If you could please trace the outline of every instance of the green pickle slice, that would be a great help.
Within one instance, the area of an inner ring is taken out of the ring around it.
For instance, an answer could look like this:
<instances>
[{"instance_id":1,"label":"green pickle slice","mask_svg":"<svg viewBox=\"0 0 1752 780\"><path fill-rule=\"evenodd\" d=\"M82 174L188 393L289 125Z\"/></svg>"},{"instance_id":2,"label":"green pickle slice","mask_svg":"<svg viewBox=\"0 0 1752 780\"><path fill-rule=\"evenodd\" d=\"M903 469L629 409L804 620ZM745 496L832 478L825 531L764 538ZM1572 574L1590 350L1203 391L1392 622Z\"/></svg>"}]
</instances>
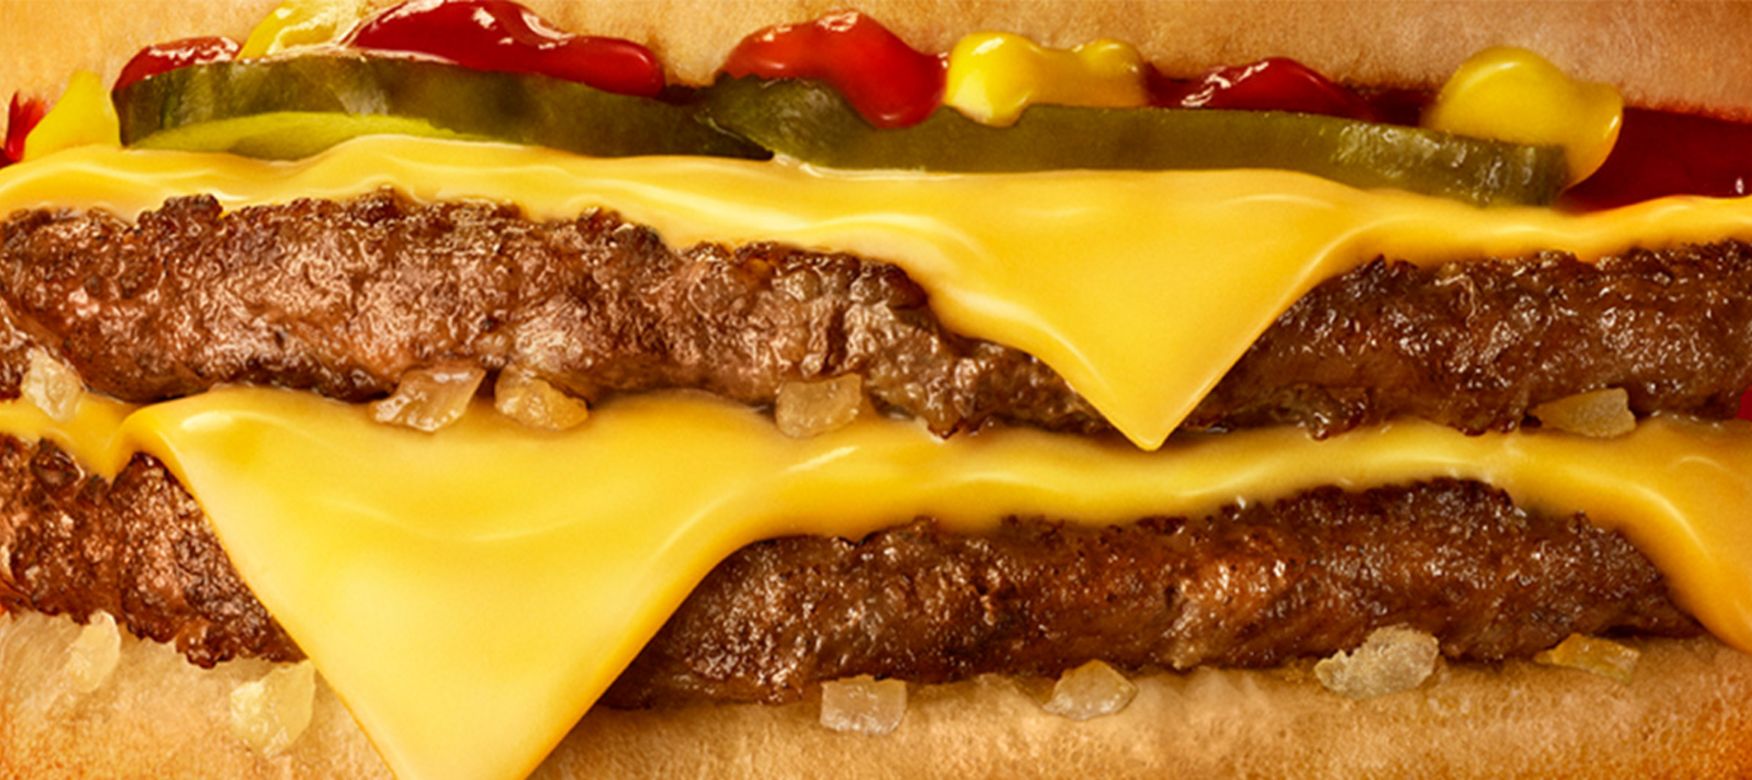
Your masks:
<instances>
[{"instance_id":1,"label":"green pickle slice","mask_svg":"<svg viewBox=\"0 0 1752 780\"><path fill-rule=\"evenodd\" d=\"M724 79L708 90L705 115L712 124L785 156L828 167L850 169L917 169L948 172L983 172L1067 169L1127 169L1131 170L1267 168L1301 171L1359 188L1395 188L1481 204L1546 204L1555 199L1568 181L1561 148L1512 144L1416 128L1286 112L1143 108L1126 109L1034 105L1011 127L984 126L949 108L940 108L922 123L908 128L879 130L864 122L834 89L816 81Z\"/></svg>"},{"instance_id":2,"label":"green pickle slice","mask_svg":"<svg viewBox=\"0 0 1752 780\"><path fill-rule=\"evenodd\" d=\"M269 159L297 159L359 135L390 133L522 143L599 156L671 154L766 158L767 151L700 122L695 106L605 92L581 84L533 74L483 72L435 62L402 58L329 55L205 64L169 71L134 84L114 94L124 144L146 148L228 152Z\"/></svg>"}]
</instances>

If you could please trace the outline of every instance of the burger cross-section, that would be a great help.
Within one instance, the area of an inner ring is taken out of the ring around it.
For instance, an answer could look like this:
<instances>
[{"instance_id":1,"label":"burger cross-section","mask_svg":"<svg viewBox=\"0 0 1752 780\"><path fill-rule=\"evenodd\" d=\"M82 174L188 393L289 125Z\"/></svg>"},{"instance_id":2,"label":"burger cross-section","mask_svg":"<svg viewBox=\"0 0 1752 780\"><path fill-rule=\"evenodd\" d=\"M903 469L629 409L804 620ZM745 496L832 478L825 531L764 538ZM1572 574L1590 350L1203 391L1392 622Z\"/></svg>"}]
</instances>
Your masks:
<instances>
[{"instance_id":1,"label":"burger cross-section","mask_svg":"<svg viewBox=\"0 0 1752 780\"><path fill-rule=\"evenodd\" d=\"M1227 7L1062 6L1055 22L978 1L941 13L905 0L802 13L777 3L289 0L144 16L117 50L43 74L0 61L0 87L12 92L0 169L0 776L217 776L1016 776L1401 772L1491 777L1506 761L1539 773L1741 775L1752 765L1752 196L1752 94L1686 92L1593 55L1584 22L1688 33L1752 24L1727 6L1589 8L1573 19L1490 20L1476 7L1383 8L1474 20L1466 49L1393 73L1322 40L1222 26ZM1235 59L1190 65L1172 41L1228 28ZM0 36L67 23L21 3L0 8ZM724 28L694 45L652 28L654 13ZM1523 49L1510 22L1551 25L1549 53Z\"/></svg>"}]
</instances>

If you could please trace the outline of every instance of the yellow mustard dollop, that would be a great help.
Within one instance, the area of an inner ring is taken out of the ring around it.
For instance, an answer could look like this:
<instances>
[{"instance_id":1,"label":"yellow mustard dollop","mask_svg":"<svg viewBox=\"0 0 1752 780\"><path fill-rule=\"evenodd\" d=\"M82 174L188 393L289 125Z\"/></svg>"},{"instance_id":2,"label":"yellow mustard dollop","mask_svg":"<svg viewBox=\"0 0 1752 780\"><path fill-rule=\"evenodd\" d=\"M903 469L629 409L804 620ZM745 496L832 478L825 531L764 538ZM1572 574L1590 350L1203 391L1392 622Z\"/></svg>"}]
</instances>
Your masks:
<instances>
[{"instance_id":1,"label":"yellow mustard dollop","mask_svg":"<svg viewBox=\"0 0 1752 780\"><path fill-rule=\"evenodd\" d=\"M1028 106L1037 103L1106 107L1134 107L1148 104L1143 72L1144 62L1134 46L1104 38L1066 50L1045 48L1022 36L1004 33L977 33L962 37L950 54L944 103L985 124L1003 126L1014 123Z\"/></svg>"},{"instance_id":2,"label":"yellow mustard dollop","mask_svg":"<svg viewBox=\"0 0 1752 780\"><path fill-rule=\"evenodd\" d=\"M97 74L82 70L73 76L62 96L25 139L24 160L32 160L63 150L82 146L99 145L115 147L120 145L119 121L108 92Z\"/></svg>"},{"instance_id":3,"label":"yellow mustard dollop","mask_svg":"<svg viewBox=\"0 0 1752 780\"><path fill-rule=\"evenodd\" d=\"M368 15L371 4L368 0L285 0L251 30L239 53L239 58L254 58L278 53L293 48L337 43Z\"/></svg>"},{"instance_id":4,"label":"yellow mustard dollop","mask_svg":"<svg viewBox=\"0 0 1752 780\"><path fill-rule=\"evenodd\" d=\"M1424 126L1448 132L1526 144L1562 146L1567 156L1572 184L1586 178L1603 164L1615 144L1622 123L1623 99L1612 85L1577 81L1540 56L1520 48L1497 47L1483 50L1466 61L1446 83L1423 119Z\"/></svg>"}]
</instances>

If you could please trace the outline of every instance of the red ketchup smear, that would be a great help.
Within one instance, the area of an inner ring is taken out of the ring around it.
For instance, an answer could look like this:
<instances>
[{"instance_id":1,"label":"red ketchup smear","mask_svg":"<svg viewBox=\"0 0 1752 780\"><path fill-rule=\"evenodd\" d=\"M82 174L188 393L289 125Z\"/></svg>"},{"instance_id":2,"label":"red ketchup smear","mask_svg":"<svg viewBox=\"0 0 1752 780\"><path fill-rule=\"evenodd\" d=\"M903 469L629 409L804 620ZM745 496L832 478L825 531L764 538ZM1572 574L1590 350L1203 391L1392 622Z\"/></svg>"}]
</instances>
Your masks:
<instances>
[{"instance_id":1,"label":"red ketchup smear","mask_svg":"<svg viewBox=\"0 0 1752 780\"><path fill-rule=\"evenodd\" d=\"M1381 121L1378 112L1362 97L1292 59L1275 57L1248 64L1215 69L1198 79L1169 79L1152 71L1149 85L1152 105L1163 107L1288 111L1328 115L1367 121Z\"/></svg>"},{"instance_id":2,"label":"red ketchup smear","mask_svg":"<svg viewBox=\"0 0 1752 780\"><path fill-rule=\"evenodd\" d=\"M1752 421L1752 389L1748 389L1740 397L1737 409L1736 419Z\"/></svg>"},{"instance_id":3,"label":"red ketchup smear","mask_svg":"<svg viewBox=\"0 0 1752 780\"><path fill-rule=\"evenodd\" d=\"M11 99L8 114L8 121L3 148L0 148L0 168L22 160L26 138L47 112L47 104L39 98L27 98L16 92Z\"/></svg>"},{"instance_id":4,"label":"red ketchup smear","mask_svg":"<svg viewBox=\"0 0 1752 780\"><path fill-rule=\"evenodd\" d=\"M191 65L222 61L229 61L235 58L240 48L239 44L231 39L220 37L195 37L157 44L144 48L131 58L122 70L112 90L119 91L146 78Z\"/></svg>"},{"instance_id":5,"label":"red ketchup smear","mask_svg":"<svg viewBox=\"0 0 1752 780\"><path fill-rule=\"evenodd\" d=\"M854 10L827 15L811 23L769 27L743 39L726 61L722 71L733 77L821 79L836 88L867 121L879 128L909 127L922 121L938 108L946 84L946 60L941 56L919 52L874 20Z\"/></svg>"},{"instance_id":6,"label":"red ketchup smear","mask_svg":"<svg viewBox=\"0 0 1752 780\"><path fill-rule=\"evenodd\" d=\"M1563 205L1582 210L1605 209L1670 195L1696 195L1731 197L1752 194L1752 124L1732 122L1698 115L1633 108L1626 110L1617 144L1600 170L1564 195Z\"/></svg>"},{"instance_id":7,"label":"red ketchup smear","mask_svg":"<svg viewBox=\"0 0 1752 780\"><path fill-rule=\"evenodd\" d=\"M559 31L534 13L512 0L411 0L390 9L357 29L347 43L362 49L416 53L435 56L475 70L538 74L581 83L606 91L655 98L664 88L664 72L655 55L644 46L620 39L571 35Z\"/></svg>"}]
</instances>

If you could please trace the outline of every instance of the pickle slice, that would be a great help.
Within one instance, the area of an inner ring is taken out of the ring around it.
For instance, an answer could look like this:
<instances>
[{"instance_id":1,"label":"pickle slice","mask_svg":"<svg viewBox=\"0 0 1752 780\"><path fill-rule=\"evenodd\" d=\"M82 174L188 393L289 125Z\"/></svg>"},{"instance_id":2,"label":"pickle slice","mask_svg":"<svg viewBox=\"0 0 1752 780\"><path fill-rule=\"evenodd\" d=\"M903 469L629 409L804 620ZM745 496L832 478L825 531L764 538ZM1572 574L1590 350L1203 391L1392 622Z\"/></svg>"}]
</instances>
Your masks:
<instances>
[{"instance_id":1,"label":"pickle slice","mask_svg":"<svg viewBox=\"0 0 1752 780\"><path fill-rule=\"evenodd\" d=\"M953 172L1026 171L1060 169L1126 169L1135 170L1265 168L1306 172L1359 188L1395 188L1482 204L1551 202L1566 184L1567 171L1562 149L1485 140L1416 128L1285 112L1144 108L1094 108L1042 105L1029 108L1012 127L989 127L944 107L916 126L881 131L865 123L831 87L810 80L724 79L709 89L705 114L711 123L781 154L810 163L845 169L893 168Z\"/></svg>"},{"instance_id":2,"label":"pickle slice","mask_svg":"<svg viewBox=\"0 0 1752 780\"><path fill-rule=\"evenodd\" d=\"M204 64L170 71L136 83L114 94L124 144L152 148L229 152L270 159L296 159L359 134L395 133L509 141L599 156L673 154L765 158L767 151L700 122L695 106L605 92L581 84L533 74L484 72L423 60L349 55L327 55Z\"/></svg>"}]
</instances>

